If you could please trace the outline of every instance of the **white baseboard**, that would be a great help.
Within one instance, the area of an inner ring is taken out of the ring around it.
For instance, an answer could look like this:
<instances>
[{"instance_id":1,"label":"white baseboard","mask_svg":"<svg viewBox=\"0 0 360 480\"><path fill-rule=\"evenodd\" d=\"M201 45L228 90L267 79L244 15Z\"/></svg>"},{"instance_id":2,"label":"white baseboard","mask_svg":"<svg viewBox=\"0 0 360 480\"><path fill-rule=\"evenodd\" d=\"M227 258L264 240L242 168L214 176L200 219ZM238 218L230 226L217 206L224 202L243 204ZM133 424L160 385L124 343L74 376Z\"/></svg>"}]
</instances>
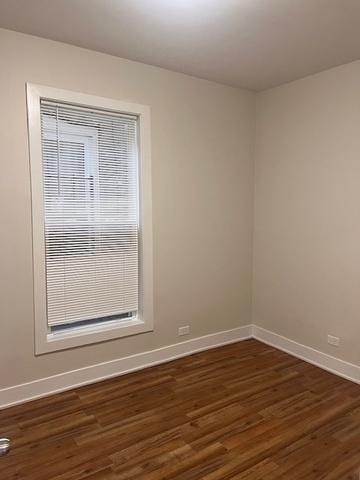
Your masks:
<instances>
[{"instance_id":1,"label":"white baseboard","mask_svg":"<svg viewBox=\"0 0 360 480\"><path fill-rule=\"evenodd\" d=\"M139 370L206 350L252 338L274 347L337 375L360 384L360 366L355 365L331 356L255 325L249 325L200 337L168 346L111 361L98 364L67 372L0 390L0 409L23 403L49 395Z\"/></svg>"},{"instance_id":2,"label":"white baseboard","mask_svg":"<svg viewBox=\"0 0 360 480\"><path fill-rule=\"evenodd\" d=\"M200 337L179 343L115 360L94 365L7 388L0 389L0 409L8 407L84 385L132 372L169 361L198 352L247 339L252 337L252 325L249 325Z\"/></svg>"},{"instance_id":3,"label":"white baseboard","mask_svg":"<svg viewBox=\"0 0 360 480\"><path fill-rule=\"evenodd\" d=\"M274 347L321 368L356 383L360 384L360 366L356 365L334 357L299 343L260 327L253 325L253 337L262 342Z\"/></svg>"}]
</instances>

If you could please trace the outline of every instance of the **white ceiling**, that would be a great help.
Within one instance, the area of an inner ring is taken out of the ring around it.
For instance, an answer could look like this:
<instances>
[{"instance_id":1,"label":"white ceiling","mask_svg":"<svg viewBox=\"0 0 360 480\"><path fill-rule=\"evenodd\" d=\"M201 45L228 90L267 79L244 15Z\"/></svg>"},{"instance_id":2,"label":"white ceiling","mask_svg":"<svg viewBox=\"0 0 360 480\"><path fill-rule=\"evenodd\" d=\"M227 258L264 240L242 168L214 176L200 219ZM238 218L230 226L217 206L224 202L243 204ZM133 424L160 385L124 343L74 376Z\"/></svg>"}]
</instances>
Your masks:
<instances>
[{"instance_id":1,"label":"white ceiling","mask_svg":"<svg viewBox=\"0 0 360 480\"><path fill-rule=\"evenodd\" d=\"M154 65L231 85L260 90L281 84L328 68L360 58L360 0L0 0L0 26Z\"/></svg>"}]
</instances>

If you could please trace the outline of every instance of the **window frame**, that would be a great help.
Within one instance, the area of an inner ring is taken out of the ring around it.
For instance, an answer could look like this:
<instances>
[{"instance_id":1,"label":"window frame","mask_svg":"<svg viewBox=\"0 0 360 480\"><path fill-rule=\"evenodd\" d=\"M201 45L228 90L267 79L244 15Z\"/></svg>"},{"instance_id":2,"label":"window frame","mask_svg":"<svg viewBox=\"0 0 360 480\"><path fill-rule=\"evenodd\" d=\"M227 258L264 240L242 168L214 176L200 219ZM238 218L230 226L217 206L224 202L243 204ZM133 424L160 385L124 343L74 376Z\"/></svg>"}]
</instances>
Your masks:
<instances>
[{"instance_id":1,"label":"window frame","mask_svg":"<svg viewBox=\"0 0 360 480\"><path fill-rule=\"evenodd\" d=\"M80 127L76 125L72 125L70 129L65 122L61 122L63 123L61 130L62 130L62 138L66 141L74 141L74 136L76 140L75 143L83 144L84 148L85 171L89 171L89 150L91 150L90 142L98 142L98 135L94 128L88 127ZM94 178L96 177L96 184L97 188L95 190L97 197L99 194L99 188L98 181L99 183L98 172L98 163L97 161ZM56 134L50 134L47 131L47 140L56 140ZM82 141L77 141L80 139Z\"/></svg>"},{"instance_id":2,"label":"window frame","mask_svg":"<svg viewBox=\"0 0 360 480\"><path fill-rule=\"evenodd\" d=\"M34 346L36 355L105 341L151 331L154 329L153 320L153 276L151 168L150 119L150 107L133 103L45 86L26 83L30 164L32 212L33 254L34 335L35 339ZM74 327L61 332L51 332L48 327L47 316L44 221L43 176L43 165L41 139L40 101L43 99L84 107L119 113L136 115L138 119L139 173L139 202L140 224L139 247L140 256L139 279L139 309L137 317L126 320L115 321L83 327Z\"/></svg>"}]
</instances>

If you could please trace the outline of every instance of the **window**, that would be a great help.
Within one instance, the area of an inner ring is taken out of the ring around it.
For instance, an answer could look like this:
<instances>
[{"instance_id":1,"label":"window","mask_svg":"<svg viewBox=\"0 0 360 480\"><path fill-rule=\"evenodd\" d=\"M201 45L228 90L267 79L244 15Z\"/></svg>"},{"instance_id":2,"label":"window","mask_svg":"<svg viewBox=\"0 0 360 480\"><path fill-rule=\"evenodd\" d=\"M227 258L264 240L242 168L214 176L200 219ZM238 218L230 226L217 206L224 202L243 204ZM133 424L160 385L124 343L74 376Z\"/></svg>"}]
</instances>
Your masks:
<instances>
[{"instance_id":1,"label":"window","mask_svg":"<svg viewBox=\"0 0 360 480\"><path fill-rule=\"evenodd\" d=\"M34 85L27 85L28 103L33 223L35 326L35 340L36 354L110 339L152 330L151 189L149 147L149 112L147 107Z\"/></svg>"}]
</instances>

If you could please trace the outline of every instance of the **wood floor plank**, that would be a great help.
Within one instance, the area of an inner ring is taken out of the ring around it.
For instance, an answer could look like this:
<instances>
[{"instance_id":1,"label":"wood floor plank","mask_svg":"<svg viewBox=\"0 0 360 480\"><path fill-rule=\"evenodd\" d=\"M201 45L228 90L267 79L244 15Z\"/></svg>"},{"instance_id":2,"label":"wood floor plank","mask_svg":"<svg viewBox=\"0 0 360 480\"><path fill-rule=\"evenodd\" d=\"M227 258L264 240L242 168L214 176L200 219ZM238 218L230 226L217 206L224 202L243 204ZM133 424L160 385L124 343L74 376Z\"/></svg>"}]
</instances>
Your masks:
<instances>
[{"instance_id":1,"label":"wood floor plank","mask_svg":"<svg viewBox=\"0 0 360 480\"><path fill-rule=\"evenodd\" d=\"M360 386L338 377L255 340L248 340L194 355L161 365L0 411L0 432L12 438L12 450L8 456L0 458L0 480L360 480Z\"/></svg>"}]
</instances>

